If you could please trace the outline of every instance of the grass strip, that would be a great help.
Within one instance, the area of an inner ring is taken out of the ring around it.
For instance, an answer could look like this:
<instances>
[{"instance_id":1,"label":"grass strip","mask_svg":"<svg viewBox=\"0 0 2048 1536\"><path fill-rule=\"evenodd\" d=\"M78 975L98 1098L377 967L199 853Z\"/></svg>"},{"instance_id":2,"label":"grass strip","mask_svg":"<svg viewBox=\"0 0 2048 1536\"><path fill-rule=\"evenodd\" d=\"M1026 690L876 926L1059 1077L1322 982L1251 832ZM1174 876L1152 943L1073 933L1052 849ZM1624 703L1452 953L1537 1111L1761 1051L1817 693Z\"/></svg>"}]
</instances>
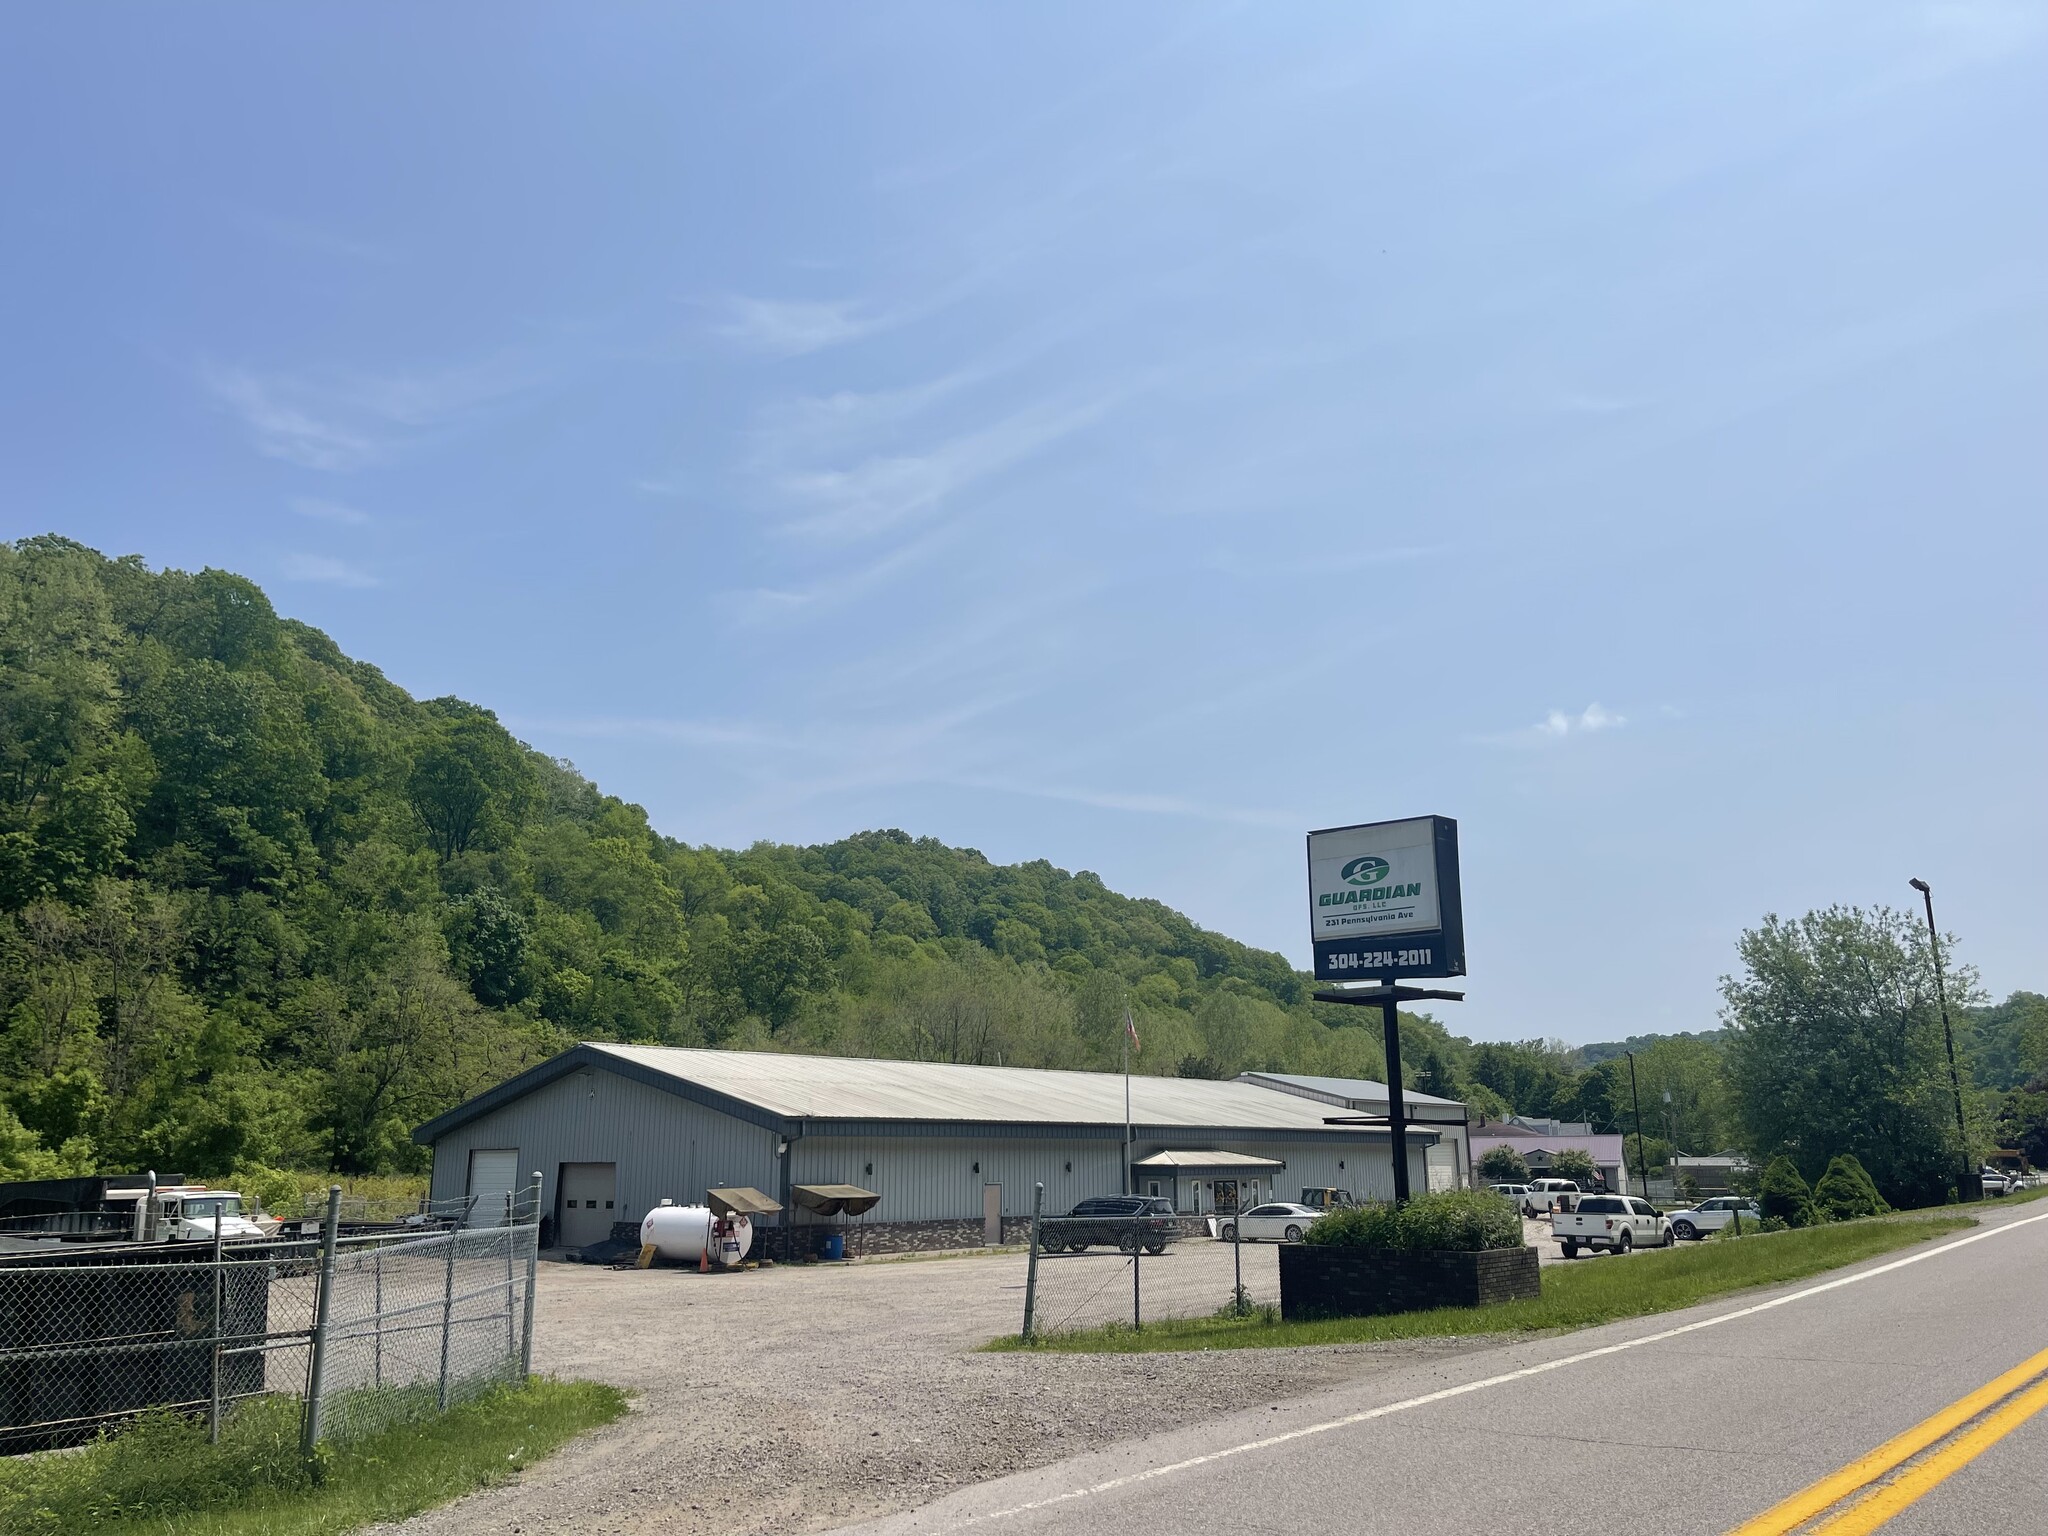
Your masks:
<instances>
[{"instance_id":1,"label":"grass strip","mask_svg":"<svg viewBox=\"0 0 2048 1536\"><path fill-rule=\"evenodd\" d=\"M1796 1280L1975 1225L1967 1216L1876 1218L1734 1239L1720 1239L1622 1258L1590 1258L1543 1269L1541 1299L1474 1308L1449 1308L1372 1317L1286 1322L1267 1308L1245 1319L1228 1315L1149 1322L1140 1330L1118 1323L1050 1335L1027 1345L1014 1335L993 1341L984 1349L1103 1353L1272 1348L1437 1337L1574 1329L1683 1308L1732 1292Z\"/></svg>"},{"instance_id":2,"label":"grass strip","mask_svg":"<svg viewBox=\"0 0 2048 1536\"><path fill-rule=\"evenodd\" d=\"M623 1395L609 1385L535 1377L522 1387L502 1387L447 1412L323 1451L318 1478L309 1475L298 1457L297 1401L261 1398L244 1405L225 1423L220 1444L209 1444L204 1422L166 1413L148 1416L75 1452L57 1452L0 1461L0 1536L46 1536L85 1531L107 1536L299 1536L350 1531L375 1522L398 1520L467 1493L503 1482L575 1436L617 1418L627 1407Z\"/></svg>"}]
</instances>

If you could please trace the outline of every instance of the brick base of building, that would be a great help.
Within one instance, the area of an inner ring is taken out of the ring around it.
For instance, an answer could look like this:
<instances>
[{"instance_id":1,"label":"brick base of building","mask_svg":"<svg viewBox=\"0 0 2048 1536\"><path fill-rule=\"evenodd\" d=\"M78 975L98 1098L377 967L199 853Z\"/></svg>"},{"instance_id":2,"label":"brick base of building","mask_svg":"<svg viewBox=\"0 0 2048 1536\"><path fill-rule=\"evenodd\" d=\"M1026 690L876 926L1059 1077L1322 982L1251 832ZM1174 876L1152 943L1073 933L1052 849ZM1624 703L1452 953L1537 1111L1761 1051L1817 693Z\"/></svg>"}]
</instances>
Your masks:
<instances>
[{"instance_id":1,"label":"brick base of building","mask_svg":"<svg viewBox=\"0 0 2048 1536\"><path fill-rule=\"evenodd\" d=\"M1287 1320L1372 1315L1446 1307L1469 1307L1540 1296L1538 1257L1533 1247L1472 1252L1390 1252L1330 1246L1287 1244L1279 1248L1282 1316Z\"/></svg>"}]
</instances>

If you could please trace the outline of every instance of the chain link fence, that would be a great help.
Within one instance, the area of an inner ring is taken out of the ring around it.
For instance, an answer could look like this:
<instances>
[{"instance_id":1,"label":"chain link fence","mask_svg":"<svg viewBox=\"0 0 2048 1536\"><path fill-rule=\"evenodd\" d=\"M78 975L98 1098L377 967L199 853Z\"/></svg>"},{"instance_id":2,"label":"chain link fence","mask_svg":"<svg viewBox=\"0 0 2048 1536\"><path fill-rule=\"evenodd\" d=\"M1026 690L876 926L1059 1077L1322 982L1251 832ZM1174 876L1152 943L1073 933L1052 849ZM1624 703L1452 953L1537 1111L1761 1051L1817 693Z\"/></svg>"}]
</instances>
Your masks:
<instances>
[{"instance_id":1,"label":"chain link fence","mask_svg":"<svg viewBox=\"0 0 2048 1536\"><path fill-rule=\"evenodd\" d=\"M1136 1328L1169 1319L1202 1317L1279 1305L1278 1265L1272 1244L1236 1241L1230 1222L1175 1214L1049 1216L1035 1215L1032 1247L1026 1258L1022 1335L1027 1339L1111 1324Z\"/></svg>"},{"instance_id":2,"label":"chain link fence","mask_svg":"<svg viewBox=\"0 0 2048 1536\"><path fill-rule=\"evenodd\" d=\"M0 1254L0 1455L79 1444L141 1412L165 1409L205 1416L215 1429L236 1403L258 1396L286 1396L302 1402L304 1444L352 1438L439 1411L530 1372L537 1240L536 1190L503 1199L496 1223L462 1225L440 1214L416 1224L344 1233L335 1198L310 1237L293 1222L275 1238L162 1243L50 1242L37 1251Z\"/></svg>"}]
</instances>

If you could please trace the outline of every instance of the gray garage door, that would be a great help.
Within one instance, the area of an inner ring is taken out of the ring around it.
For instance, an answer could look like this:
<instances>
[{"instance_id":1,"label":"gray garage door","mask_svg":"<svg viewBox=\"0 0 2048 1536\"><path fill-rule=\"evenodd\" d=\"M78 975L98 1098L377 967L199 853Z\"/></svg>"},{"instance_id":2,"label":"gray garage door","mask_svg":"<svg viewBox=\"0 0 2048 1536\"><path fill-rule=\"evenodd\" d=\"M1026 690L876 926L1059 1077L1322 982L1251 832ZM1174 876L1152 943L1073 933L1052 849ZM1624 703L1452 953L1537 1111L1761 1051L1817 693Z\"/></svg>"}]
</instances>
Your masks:
<instances>
[{"instance_id":1,"label":"gray garage door","mask_svg":"<svg viewBox=\"0 0 2048 1536\"><path fill-rule=\"evenodd\" d=\"M467 1192L471 1200L467 1221L472 1226L496 1226L504 1223L506 1196L514 1190L517 1181L518 1149L476 1149L471 1152Z\"/></svg>"},{"instance_id":2,"label":"gray garage door","mask_svg":"<svg viewBox=\"0 0 2048 1536\"><path fill-rule=\"evenodd\" d=\"M563 1246L574 1248L596 1243L609 1237L613 1222L619 1218L615 1207L616 1187L616 1165L612 1163L564 1163L561 1170L562 1220L560 1241Z\"/></svg>"}]
</instances>

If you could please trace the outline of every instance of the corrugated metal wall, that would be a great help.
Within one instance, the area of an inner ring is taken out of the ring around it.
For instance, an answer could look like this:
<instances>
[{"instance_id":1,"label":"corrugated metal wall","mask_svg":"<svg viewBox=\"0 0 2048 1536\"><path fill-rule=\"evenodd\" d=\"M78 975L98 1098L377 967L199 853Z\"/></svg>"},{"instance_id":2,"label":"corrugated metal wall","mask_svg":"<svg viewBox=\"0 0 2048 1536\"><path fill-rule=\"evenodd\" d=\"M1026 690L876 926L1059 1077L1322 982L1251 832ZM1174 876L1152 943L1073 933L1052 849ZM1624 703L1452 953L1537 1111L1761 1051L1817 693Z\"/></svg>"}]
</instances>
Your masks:
<instances>
[{"instance_id":1,"label":"corrugated metal wall","mask_svg":"<svg viewBox=\"0 0 2048 1536\"><path fill-rule=\"evenodd\" d=\"M990 1137L845 1137L811 1134L794 1144L794 1183L849 1183L872 1189L884 1196L867 1218L875 1222L979 1218L983 1213L983 1186L1001 1185L1004 1216L1029 1216L1034 1182L1045 1183L1045 1211L1061 1215L1086 1196L1120 1193L1120 1140L1063 1140Z\"/></svg>"},{"instance_id":2,"label":"corrugated metal wall","mask_svg":"<svg viewBox=\"0 0 2048 1536\"><path fill-rule=\"evenodd\" d=\"M610 1072L575 1072L448 1133L435 1145L432 1193L436 1200L459 1198L465 1193L471 1149L518 1149L521 1181L537 1169L544 1174L542 1211L556 1211L560 1165L565 1162L616 1162L618 1220L637 1220L664 1196L680 1203L701 1203L708 1187L752 1186L776 1196L781 1178L774 1133Z\"/></svg>"},{"instance_id":3,"label":"corrugated metal wall","mask_svg":"<svg viewBox=\"0 0 2048 1536\"><path fill-rule=\"evenodd\" d=\"M749 1185L779 1199L783 1188L777 1134L605 1070L576 1071L444 1135L434 1148L433 1197L452 1200L466 1194L471 1150L516 1149L521 1181L538 1168L544 1175L542 1211L557 1211L559 1171L565 1161L617 1164L617 1221L637 1220L662 1198L696 1204L710 1187ZM868 1217L875 1221L980 1219L986 1184L1000 1185L1005 1216L1029 1216L1034 1182L1045 1183L1045 1211L1062 1214L1083 1198L1121 1191L1121 1138L1057 1139L968 1134L917 1137L834 1136L815 1129L791 1144L791 1183L856 1183L884 1197ZM1197 1131L1162 1139L1140 1133L1135 1157L1172 1149L1222 1150L1284 1160L1287 1166L1262 1179L1275 1198L1296 1199L1303 1187L1346 1187L1360 1200L1392 1198L1392 1167L1384 1140L1272 1141L1222 1139ZM1417 1191L1429 1188L1424 1152L1411 1150L1411 1178Z\"/></svg>"}]
</instances>

